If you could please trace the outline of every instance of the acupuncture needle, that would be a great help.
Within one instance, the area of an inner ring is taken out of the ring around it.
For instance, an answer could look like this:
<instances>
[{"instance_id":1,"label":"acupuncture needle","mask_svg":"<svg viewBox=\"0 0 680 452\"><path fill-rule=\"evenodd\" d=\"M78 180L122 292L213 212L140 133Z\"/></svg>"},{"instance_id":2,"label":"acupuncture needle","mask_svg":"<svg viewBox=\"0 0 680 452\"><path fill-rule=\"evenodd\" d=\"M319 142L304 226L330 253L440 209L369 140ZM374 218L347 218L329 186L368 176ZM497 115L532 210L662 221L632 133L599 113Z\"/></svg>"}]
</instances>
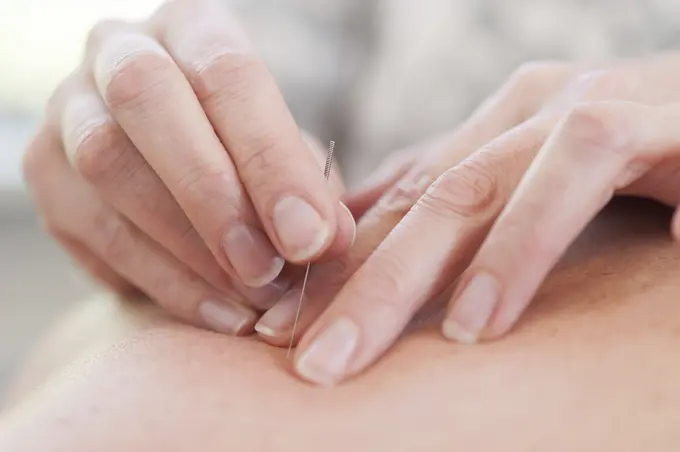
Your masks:
<instances>
[{"instance_id":1,"label":"acupuncture needle","mask_svg":"<svg viewBox=\"0 0 680 452\"><path fill-rule=\"evenodd\" d=\"M298 304L294 322L293 325L286 357L289 357L291 353L298 324L305 292L311 266L311 262L307 263ZM329 147L327 152L324 170L324 176L326 181L328 181L330 175L333 157L333 154L335 143L334 141L330 141Z\"/></svg>"}]
</instances>

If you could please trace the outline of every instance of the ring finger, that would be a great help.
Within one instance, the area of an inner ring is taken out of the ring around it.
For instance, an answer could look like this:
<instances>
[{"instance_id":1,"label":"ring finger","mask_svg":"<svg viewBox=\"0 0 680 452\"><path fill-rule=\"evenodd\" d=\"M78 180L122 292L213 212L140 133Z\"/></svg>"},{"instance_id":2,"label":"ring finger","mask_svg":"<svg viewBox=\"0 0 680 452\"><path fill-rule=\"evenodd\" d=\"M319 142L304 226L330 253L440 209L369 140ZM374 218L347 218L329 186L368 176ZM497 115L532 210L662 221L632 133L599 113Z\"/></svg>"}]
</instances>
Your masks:
<instances>
[{"instance_id":1,"label":"ring finger","mask_svg":"<svg viewBox=\"0 0 680 452\"><path fill-rule=\"evenodd\" d=\"M250 331L257 316L254 312L240 305L242 297L233 290L229 294L220 293L167 252L101 199L94 188L90 186L70 168L60 144L59 135L47 127L38 136L27 152L33 155L30 166L40 165L41 170L35 168L27 172L41 175L29 180L39 207L42 211L50 231L58 231L80 242L96 257L107 264L114 272L133 284L176 316L188 322L231 334L242 334Z\"/></svg>"}]
</instances>

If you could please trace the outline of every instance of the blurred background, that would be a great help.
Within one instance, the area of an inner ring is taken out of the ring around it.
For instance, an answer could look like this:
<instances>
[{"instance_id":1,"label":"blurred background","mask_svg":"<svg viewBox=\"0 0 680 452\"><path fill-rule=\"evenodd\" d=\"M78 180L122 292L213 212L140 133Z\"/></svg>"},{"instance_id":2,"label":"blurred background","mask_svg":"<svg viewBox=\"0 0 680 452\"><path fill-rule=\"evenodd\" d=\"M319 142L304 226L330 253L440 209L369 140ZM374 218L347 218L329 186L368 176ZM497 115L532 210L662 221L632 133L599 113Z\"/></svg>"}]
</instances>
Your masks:
<instances>
[{"instance_id":1,"label":"blurred background","mask_svg":"<svg viewBox=\"0 0 680 452\"><path fill-rule=\"evenodd\" d=\"M677 49L680 42L680 0L393 0L223 0L234 5L258 49L274 73L298 122L326 142L335 139L345 173L350 182L360 180L390 150L453 128L521 62L550 58L573 60L600 60L615 56L638 56L661 50ZM41 116L46 101L57 84L79 63L88 30L101 18L118 18L132 20L144 18L162 2L157 0L0 0L0 392L22 356L69 304L92 293L97 289L72 267L66 255L43 234L21 180L20 166L23 150Z\"/></svg>"},{"instance_id":2,"label":"blurred background","mask_svg":"<svg viewBox=\"0 0 680 452\"><path fill-rule=\"evenodd\" d=\"M105 16L140 19L150 13L160 2L156 0L89 0L85 2L73 0L32 0L24 1L0 0L0 393L11 375L11 371L30 347L69 304L92 293L96 288L70 264L70 260L42 231L23 186L20 169L23 150L35 129L51 91L78 63L82 55L83 43L91 26Z\"/></svg>"}]
</instances>

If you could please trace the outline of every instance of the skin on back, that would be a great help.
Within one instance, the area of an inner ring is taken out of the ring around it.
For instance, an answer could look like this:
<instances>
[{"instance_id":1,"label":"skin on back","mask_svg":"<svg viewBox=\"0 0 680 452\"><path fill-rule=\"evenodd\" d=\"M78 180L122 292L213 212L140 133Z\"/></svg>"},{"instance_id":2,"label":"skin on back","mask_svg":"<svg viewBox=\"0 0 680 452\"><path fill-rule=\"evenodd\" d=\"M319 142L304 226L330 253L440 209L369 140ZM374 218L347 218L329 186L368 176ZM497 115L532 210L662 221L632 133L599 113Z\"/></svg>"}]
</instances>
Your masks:
<instances>
[{"instance_id":1,"label":"skin on back","mask_svg":"<svg viewBox=\"0 0 680 452\"><path fill-rule=\"evenodd\" d=\"M440 451L461 450L490 451L664 451L680 449L680 387L680 362L676 359L680 344L680 252L668 235L669 214L660 207L631 201L617 201L588 229L544 285L533 307L514 332L501 341L473 346L455 345L442 339L435 328L425 327L408 335L370 371L334 389L320 389L305 384L290 375L284 349L270 347L253 338L231 338L177 324L146 303L124 303L109 297L86 303L66 318L28 365L14 390L14 401L0 418L0 450L55 452L79 450L152 452L247 450L252 451Z\"/></svg>"}]
</instances>

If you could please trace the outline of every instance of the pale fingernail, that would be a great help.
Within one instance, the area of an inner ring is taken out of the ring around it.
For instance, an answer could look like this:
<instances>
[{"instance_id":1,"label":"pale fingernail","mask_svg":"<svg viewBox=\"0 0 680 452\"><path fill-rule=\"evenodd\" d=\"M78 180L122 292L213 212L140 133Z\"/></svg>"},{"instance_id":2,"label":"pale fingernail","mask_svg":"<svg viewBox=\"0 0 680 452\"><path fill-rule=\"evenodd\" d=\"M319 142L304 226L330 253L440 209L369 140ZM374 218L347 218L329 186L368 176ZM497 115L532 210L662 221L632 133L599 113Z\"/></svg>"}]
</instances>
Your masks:
<instances>
[{"instance_id":1,"label":"pale fingernail","mask_svg":"<svg viewBox=\"0 0 680 452\"><path fill-rule=\"evenodd\" d=\"M248 300L251 305L261 311L265 311L271 309L282 297L290 285L290 279L282 274L273 281L265 286L259 288L255 288L239 285L236 286L238 291Z\"/></svg>"},{"instance_id":2,"label":"pale fingernail","mask_svg":"<svg viewBox=\"0 0 680 452\"><path fill-rule=\"evenodd\" d=\"M205 324L211 329L217 332L233 335L242 334L251 328L256 319L255 313L244 307L230 303L213 300L205 300L199 306L199 313Z\"/></svg>"},{"instance_id":3,"label":"pale fingernail","mask_svg":"<svg viewBox=\"0 0 680 452\"><path fill-rule=\"evenodd\" d=\"M261 334L270 337L277 337L289 331L294 323L297 312L300 299L300 292L297 288L288 292L268 311L263 315L255 326L255 330Z\"/></svg>"},{"instance_id":4,"label":"pale fingernail","mask_svg":"<svg viewBox=\"0 0 680 452\"><path fill-rule=\"evenodd\" d=\"M293 196L287 196L278 201L273 211L273 223L282 245L287 251L289 259L295 261L305 261L319 253L328 240L331 232L328 225L314 208L301 198Z\"/></svg>"},{"instance_id":5,"label":"pale fingernail","mask_svg":"<svg viewBox=\"0 0 680 452\"><path fill-rule=\"evenodd\" d=\"M238 225L233 227L226 233L222 242L222 248L234 269L243 283L247 286L257 288L265 286L273 281L280 273L285 263L284 259L279 256L264 233L258 229L245 225Z\"/></svg>"},{"instance_id":6,"label":"pale fingernail","mask_svg":"<svg viewBox=\"0 0 680 452\"><path fill-rule=\"evenodd\" d=\"M331 385L339 381L344 375L350 359L357 348L359 337L359 328L352 320L346 317L340 317L316 338L297 360L296 369L300 376L309 381L321 385Z\"/></svg>"},{"instance_id":7,"label":"pale fingernail","mask_svg":"<svg viewBox=\"0 0 680 452\"><path fill-rule=\"evenodd\" d=\"M469 344L475 343L484 328L487 324L500 298L500 293L498 283L492 276L485 274L477 274L468 284L454 301L451 309L442 325L442 332L446 338L462 343Z\"/></svg>"},{"instance_id":8,"label":"pale fingernail","mask_svg":"<svg viewBox=\"0 0 680 452\"><path fill-rule=\"evenodd\" d=\"M353 245L356 239L356 222L354 218L354 216L350 210L344 203L340 202L341 207L344 208L344 209L351 220L353 226L352 233L352 238L350 243L350 247Z\"/></svg>"}]
</instances>

